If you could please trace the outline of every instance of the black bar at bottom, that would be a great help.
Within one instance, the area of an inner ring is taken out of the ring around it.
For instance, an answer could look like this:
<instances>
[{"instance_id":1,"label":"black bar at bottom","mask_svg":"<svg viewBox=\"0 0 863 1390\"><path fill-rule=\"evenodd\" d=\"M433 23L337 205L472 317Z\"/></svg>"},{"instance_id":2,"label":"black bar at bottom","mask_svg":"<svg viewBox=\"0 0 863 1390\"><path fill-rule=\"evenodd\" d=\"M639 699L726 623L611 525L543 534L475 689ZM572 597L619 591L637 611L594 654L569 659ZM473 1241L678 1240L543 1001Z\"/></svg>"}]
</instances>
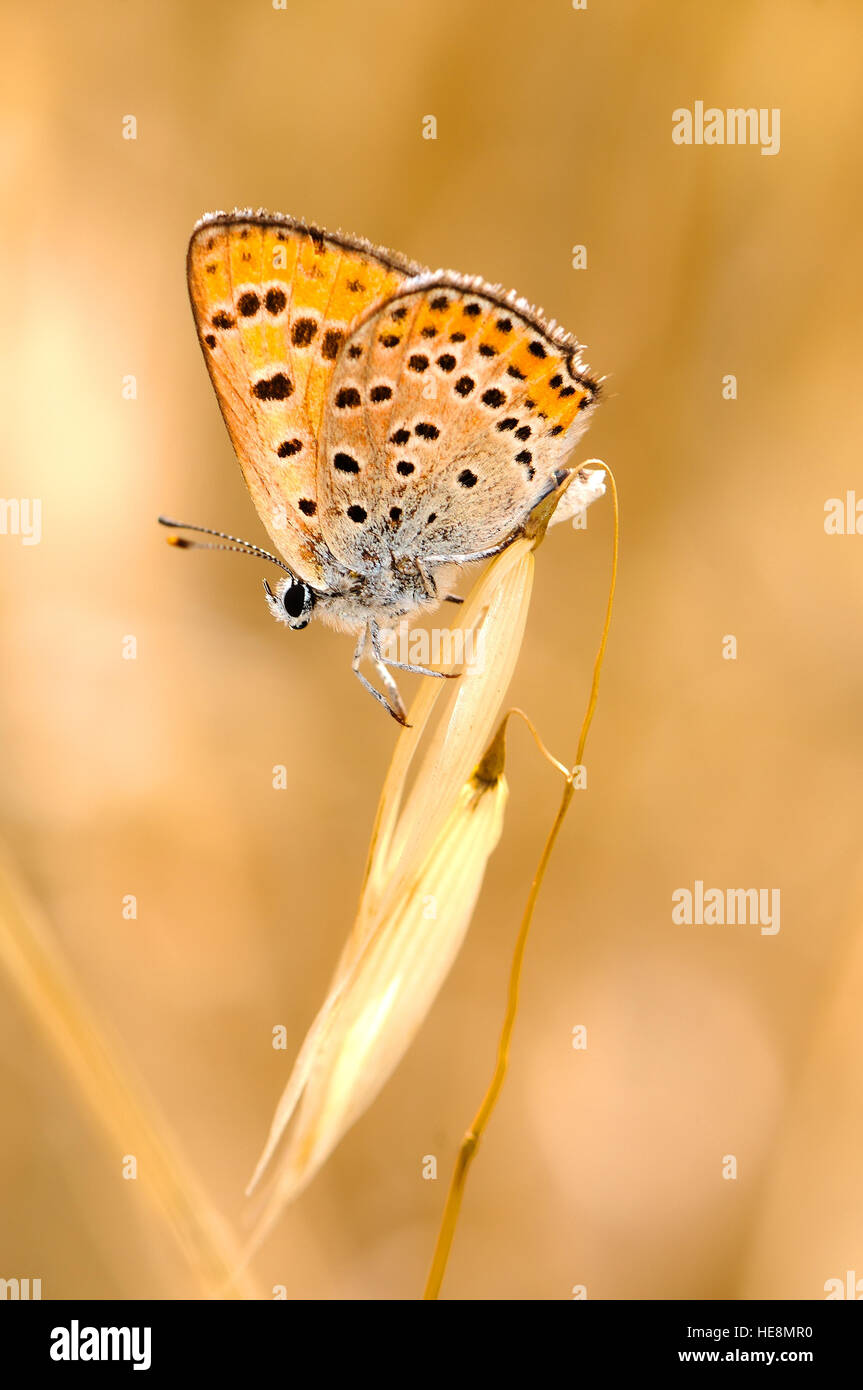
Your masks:
<instances>
[{"instance_id":1,"label":"black bar at bottom","mask_svg":"<svg viewBox=\"0 0 863 1390\"><path fill-rule=\"evenodd\" d=\"M441 1302L415 1322L406 1303L344 1302L273 1302L7 1302L0 1306L0 1342L6 1374L14 1365L19 1382L33 1371L63 1380L71 1376L98 1377L102 1369L158 1378L165 1373L211 1373L220 1379L267 1368L290 1376L322 1370L328 1379L341 1363L352 1378L371 1369L384 1384L428 1377L433 1365L443 1374L463 1375L479 1359L486 1379L491 1363L518 1352L518 1361L540 1373L553 1354L574 1377L596 1362L606 1371L705 1367L804 1365L822 1374L858 1364L863 1325L858 1308L831 1301L737 1302L575 1301L562 1305L530 1303L530 1313L513 1313L511 1303ZM449 1329L459 1330L457 1343L445 1336Z\"/></svg>"}]
</instances>

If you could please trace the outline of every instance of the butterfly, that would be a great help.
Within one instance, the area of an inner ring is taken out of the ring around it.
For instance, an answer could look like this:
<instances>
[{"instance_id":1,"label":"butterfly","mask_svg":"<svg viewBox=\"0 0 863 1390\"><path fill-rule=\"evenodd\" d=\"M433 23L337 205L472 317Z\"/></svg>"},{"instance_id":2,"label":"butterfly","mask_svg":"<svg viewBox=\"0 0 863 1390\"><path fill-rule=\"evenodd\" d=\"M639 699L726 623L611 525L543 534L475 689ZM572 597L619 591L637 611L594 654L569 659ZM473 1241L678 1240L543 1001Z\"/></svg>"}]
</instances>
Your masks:
<instances>
[{"instance_id":1,"label":"butterfly","mask_svg":"<svg viewBox=\"0 0 863 1390\"><path fill-rule=\"evenodd\" d=\"M186 260L191 304L206 364L254 505L278 553L208 527L183 527L219 538L222 546L171 536L178 546L233 549L268 560L285 572L274 588L265 580L266 601L275 619L293 629L305 628L313 616L358 636L352 667L361 682L400 724L406 713L390 667L441 677L441 672L392 660L382 653L381 630L454 597L442 588L448 570L496 555L517 537L536 506L569 476L563 464L586 427L601 390L580 359L580 344L516 295L475 277L428 269L369 242L274 213L237 211L205 215L194 228ZM359 668L368 651L384 689L377 689Z\"/></svg>"}]
</instances>

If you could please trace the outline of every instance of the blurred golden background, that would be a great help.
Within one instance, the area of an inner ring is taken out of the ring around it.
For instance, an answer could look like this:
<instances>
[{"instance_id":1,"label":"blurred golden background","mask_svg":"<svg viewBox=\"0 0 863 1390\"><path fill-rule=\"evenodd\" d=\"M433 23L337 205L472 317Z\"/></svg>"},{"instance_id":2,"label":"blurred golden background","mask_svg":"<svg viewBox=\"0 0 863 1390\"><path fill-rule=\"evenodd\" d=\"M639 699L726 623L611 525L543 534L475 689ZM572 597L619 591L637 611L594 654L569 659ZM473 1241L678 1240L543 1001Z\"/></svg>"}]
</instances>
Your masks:
<instances>
[{"instance_id":1,"label":"blurred golden background","mask_svg":"<svg viewBox=\"0 0 863 1390\"><path fill-rule=\"evenodd\" d=\"M736 5L550 0L326 1L94 4L7 7L3 56L4 498L42 498L42 543L2 535L2 831L18 884L31 896L120 1064L137 1076L215 1208L240 1235L249 1225L244 1189L297 1047L321 1000L354 911L377 793L398 731L350 675L351 640L316 625L300 636L275 628L260 593L264 567L229 556L172 554L155 522L160 511L262 540L197 346L183 278L186 239L202 211L237 206L276 208L517 289L579 335L608 392L579 456L606 458L621 486L622 554L618 600L587 772L544 888L530 945L510 1079L471 1176L444 1297L561 1299L583 1284L590 1298L824 1297L824 1282L863 1269L860 794L863 538L824 533L824 502L863 485L860 458L861 11L854 0L754 0ZM512 729L508 821L464 950L417 1042L384 1092L280 1224L253 1267L264 1297L279 1283L291 1298L415 1298L422 1288L454 1151L490 1076L518 916L560 789L523 730ZM7 975L0 976L2 1277L41 1277L43 1297L196 1297L200 1289L139 1181L123 1181L121 1157ZM561 759L573 757L610 575L610 506L592 507L586 532L556 528L540 552L529 628L512 692ZM695 104L781 109L781 151L673 144L672 111ZM782 927L674 925L670 894L701 879L707 886L780 888ZM272 789L273 765L288 765L288 790ZM288 1052L270 1046L276 1024L287 1027ZM438 1156L438 1181L422 1180L427 1154ZM571 1047L575 1026L587 1027L587 1051ZM426 115L437 117L437 140L421 138Z\"/></svg>"}]
</instances>

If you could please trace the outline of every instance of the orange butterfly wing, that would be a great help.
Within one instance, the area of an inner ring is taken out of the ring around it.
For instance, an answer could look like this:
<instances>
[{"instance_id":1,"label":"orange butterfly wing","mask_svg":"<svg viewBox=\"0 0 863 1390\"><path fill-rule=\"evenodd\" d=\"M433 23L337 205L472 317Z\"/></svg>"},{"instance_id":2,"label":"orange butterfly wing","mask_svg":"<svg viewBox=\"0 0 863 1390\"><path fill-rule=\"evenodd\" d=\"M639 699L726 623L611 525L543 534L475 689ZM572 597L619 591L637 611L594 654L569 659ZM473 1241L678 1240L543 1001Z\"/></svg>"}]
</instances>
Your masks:
<instances>
[{"instance_id":1,"label":"orange butterfly wing","mask_svg":"<svg viewBox=\"0 0 863 1390\"><path fill-rule=\"evenodd\" d=\"M255 507L275 545L298 576L313 584L323 582L327 552L321 535L317 491L318 448L324 409L340 348L362 315L378 302L389 298L421 266L362 240L324 233L297 220L263 213L210 214L198 223L190 241L187 266L189 291L201 345L223 415Z\"/></svg>"}]
</instances>

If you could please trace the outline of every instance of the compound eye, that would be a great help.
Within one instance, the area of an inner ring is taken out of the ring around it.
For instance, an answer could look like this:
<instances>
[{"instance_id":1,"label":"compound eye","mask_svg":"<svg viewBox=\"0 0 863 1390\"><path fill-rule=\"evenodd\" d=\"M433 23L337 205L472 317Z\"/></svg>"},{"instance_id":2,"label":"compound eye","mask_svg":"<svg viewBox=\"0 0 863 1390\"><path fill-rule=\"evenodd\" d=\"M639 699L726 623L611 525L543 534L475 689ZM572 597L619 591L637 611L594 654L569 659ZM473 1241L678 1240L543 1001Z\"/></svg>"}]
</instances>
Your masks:
<instances>
[{"instance_id":1,"label":"compound eye","mask_svg":"<svg viewBox=\"0 0 863 1390\"><path fill-rule=\"evenodd\" d=\"M300 582L293 582L284 590L282 602L288 616L295 619L301 617L306 606L308 593L307 586Z\"/></svg>"}]
</instances>

